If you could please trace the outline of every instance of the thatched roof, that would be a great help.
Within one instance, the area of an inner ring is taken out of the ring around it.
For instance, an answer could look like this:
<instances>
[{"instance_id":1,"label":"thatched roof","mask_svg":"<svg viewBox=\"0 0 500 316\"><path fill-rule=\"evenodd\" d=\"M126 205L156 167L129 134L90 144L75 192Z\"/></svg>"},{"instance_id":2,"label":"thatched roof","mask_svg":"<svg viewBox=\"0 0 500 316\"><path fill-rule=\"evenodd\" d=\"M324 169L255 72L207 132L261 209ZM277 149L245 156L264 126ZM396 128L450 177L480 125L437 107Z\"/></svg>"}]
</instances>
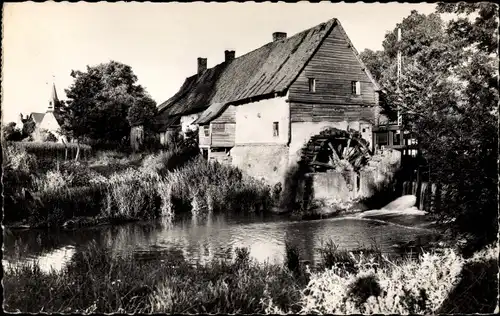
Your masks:
<instances>
[{"instance_id":1,"label":"thatched roof","mask_svg":"<svg viewBox=\"0 0 500 316\"><path fill-rule=\"evenodd\" d=\"M219 116L229 105L230 104L218 103L214 103L201 114L198 119L197 119L191 124L207 124Z\"/></svg>"},{"instance_id":2,"label":"thatched roof","mask_svg":"<svg viewBox=\"0 0 500 316\"><path fill-rule=\"evenodd\" d=\"M318 25L288 38L271 42L253 51L234 59L220 64L203 72L200 76L196 74L187 78L178 92L172 97L158 106L158 121L164 120L168 117L191 114L205 110L211 105L216 103L225 104L239 104L284 94L307 64L324 39L336 25L340 25L337 19L332 19L327 22Z\"/></svg>"}]
</instances>

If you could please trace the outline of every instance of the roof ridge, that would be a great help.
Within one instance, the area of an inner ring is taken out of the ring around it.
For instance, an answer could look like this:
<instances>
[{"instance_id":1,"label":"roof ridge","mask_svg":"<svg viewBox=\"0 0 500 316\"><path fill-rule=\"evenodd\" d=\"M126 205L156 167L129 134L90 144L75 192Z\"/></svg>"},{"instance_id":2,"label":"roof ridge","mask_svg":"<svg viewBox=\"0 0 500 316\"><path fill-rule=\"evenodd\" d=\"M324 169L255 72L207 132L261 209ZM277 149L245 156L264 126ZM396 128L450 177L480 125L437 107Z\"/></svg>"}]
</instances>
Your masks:
<instances>
[{"instance_id":1,"label":"roof ridge","mask_svg":"<svg viewBox=\"0 0 500 316\"><path fill-rule=\"evenodd\" d=\"M332 18L325 22L320 23L301 31L296 33L291 36L287 36L284 40L284 42L286 42L299 35L304 34L321 25L325 25L331 22L336 21L338 22L338 19L334 18ZM271 45L275 43L275 41L270 41L261 46L258 47L248 52L237 57L236 57L230 61L229 62L231 62L238 59L250 54L268 45ZM221 65L227 63L226 61L223 61L218 64L217 64L210 68L206 69L209 70ZM186 78L191 78L198 75L198 74L194 74Z\"/></svg>"},{"instance_id":2,"label":"roof ridge","mask_svg":"<svg viewBox=\"0 0 500 316\"><path fill-rule=\"evenodd\" d=\"M185 78L184 82L177 92L158 106L158 113L166 111L169 116L183 115L196 110L204 111L213 103L236 103L251 99L255 100L285 92L301 73L306 65L316 53L318 49L337 24L339 19L333 18L296 33L289 37L279 40L269 42L229 61L225 61L206 69L202 74L194 74Z\"/></svg>"}]
</instances>

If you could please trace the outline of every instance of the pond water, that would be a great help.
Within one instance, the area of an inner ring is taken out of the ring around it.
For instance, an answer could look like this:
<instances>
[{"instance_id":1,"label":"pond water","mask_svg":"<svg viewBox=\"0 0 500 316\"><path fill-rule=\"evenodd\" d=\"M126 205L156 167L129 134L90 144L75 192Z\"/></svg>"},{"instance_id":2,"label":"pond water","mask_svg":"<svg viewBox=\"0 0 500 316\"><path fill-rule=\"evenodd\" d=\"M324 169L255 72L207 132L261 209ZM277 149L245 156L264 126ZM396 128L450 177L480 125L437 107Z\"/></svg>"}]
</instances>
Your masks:
<instances>
[{"instance_id":1,"label":"pond water","mask_svg":"<svg viewBox=\"0 0 500 316\"><path fill-rule=\"evenodd\" d=\"M317 249L323 242L331 240L341 248L351 250L370 246L375 242L388 255L398 255L397 244L416 241L424 244L438 236L437 232L429 228L429 224L422 215L405 215L402 211L400 215L392 213L391 219L364 218L360 216L304 221L292 221L279 216L238 216L216 215L201 219L192 218L177 220L172 226L159 221L151 222L139 222L114 226L107 226L61 231L33 230L4 230L4 243L3 262L5 269L11 265L36 260L43 270L60 269L76 252L80 251L92 242L116 254L129 253L140 260L159 259L175 256L182 257L193 262L197 261L204 262L213 258L227 259L233 257L235 247L247 247L250 251L250 255L259 262L282 262L285 250L285 241L298 246L301 252L301 259L310 261L313 265L318 263L320 259Z\"/></svg>"}]
</instances>

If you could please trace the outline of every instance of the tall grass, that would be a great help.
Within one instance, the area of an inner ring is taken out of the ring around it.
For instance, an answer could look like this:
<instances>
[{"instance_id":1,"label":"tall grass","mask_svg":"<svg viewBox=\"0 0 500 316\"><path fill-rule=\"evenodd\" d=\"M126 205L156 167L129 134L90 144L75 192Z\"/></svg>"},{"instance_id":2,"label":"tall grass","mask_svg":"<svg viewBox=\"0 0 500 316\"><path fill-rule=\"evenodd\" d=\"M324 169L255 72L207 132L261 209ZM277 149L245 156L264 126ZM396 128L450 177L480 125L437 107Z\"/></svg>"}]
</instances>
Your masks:
<instances>
[{"instance_id":1,"label":"tall grass","mask_svg":"<svg viewBox=\"0 0 500 316\"><path fill-rule=\"evenodd\" d=\"M378 266L372 257L364 255L352 255L356 268L356 272L345 271L339 266L326 269L313 270L306 266L308 279L299 278L285 266L277 264L258 264L250 257L247 249L237 249L233 261L213 260L205 264L191 264L173 254L165 260L147 261L138 261L130 254L116 254L91 244L88 248L76 254L62 271L45 273L35 264L27 264L6 270L3 278L5 310L26 312L105 313L119 312L128 313L289 313L312 314L323 313L346 314L434 314L444 312L492 312L496 304L495 287L477 287L475 292L466 292L475 287L476 282L468 276L467 264L485 260L497 260L497 255L465 260L451 250L424 254L417 260L408 260L396 263L384 258L387 264ZM487 275L481 283L493 285L495 279L489 281ZM460 296L461 300L457 301L456 290L470 294ZM479 292L486 289L490 292Z\"/></svg>"},{"instance_id":2,"label":"tall grass","mask_svg":"<svg viewBox=\"0 0 500 316\"><path fill-rule=\"evenodd\" d=\"M46 142L8 142L7 146L11 146L17 148L26 150L29 153L35 155L39 159L49 159L56 160L75 159L78 148L78 144L74 143L70 143L62 144L64 143ZM80 158L85 160L91 157L92 153L92 147L84 144L80 144Z\"/></svg>"},{"instance_id":3,"label":"tall grass","mask_svg":"<svg viewBox=\"0 0 500 316\"><path fill-rule=\"evenodd\" d=\"M272 298L277 305L283 307L292 306L300 297L300 290L290 273L278 265L258 265L248 257L248 252L240 251L234 261L213 261L204 265L192 265L181 259L172 257L163 262L137 262L130 255L114 256L109 252L92 245L86 250L75 254L69 265L59 272L44 273L35 265L26 265L6 271L3 281L5 292L4 307L6 311L74 313L110 312L181 313L264 313L265 307L259 302L265 298Z\"/></svg>"},{"instance_id":4,"label":"tall grass","mask_svg":"<svg viewBox=\"0 0 500 316\"><path fill-rule=\"evenodd\" d=\"M170 187L172 204L181 211L190 210L196 214L206 212L218 211L237 212L260 212L268 210L272 205L271 188L262 182L243 175L240 170L234 167L223 165L217 162L207 162L203 158L199 157L180 169L166 174L165 181Z\"/></svg>"},{"instance_id":5,"label":"tall grass","mask_svg":"<svg viewBox=\"0 0 500 316\"><path fill-rule=\"evenodd\" d=\"M25 218L31 225L41 225L56 226L73 217L96 216L104 220L141 220L164 217L171 222L176 214L191 213L194 217L214 212L262 212L270 209L272 203L271 188L263 183L245 176L236 168L206 161L200 157L186 163L177 161L178 157L176 153L162 153L144 158L141 168L130 167L123 171L115 172L107 177L100 174L86 163L68 162L33 179L32 188L34 192L29 199L20 194L16 201L21 201L22 207L15 210L9 208L8 213L18 212L19 219ZM175 157L173 162L167 157Z\"/></svg>"},{"instance_id":6,"label":"tall grass","mask_svg":"<svg viewBox=\"0 0 500 316\"><path fill-rule=\"evenodd\" d=\"M158 183L161 181L157 175L147 175L133 169L130 169L125 172L113 175L107 183L106 190L106 206L103 210L103 216L110 218L123 219L149 219L158 217L158 211L160 207L160 195L158 191Z\"/></svg>"}]
</instances>

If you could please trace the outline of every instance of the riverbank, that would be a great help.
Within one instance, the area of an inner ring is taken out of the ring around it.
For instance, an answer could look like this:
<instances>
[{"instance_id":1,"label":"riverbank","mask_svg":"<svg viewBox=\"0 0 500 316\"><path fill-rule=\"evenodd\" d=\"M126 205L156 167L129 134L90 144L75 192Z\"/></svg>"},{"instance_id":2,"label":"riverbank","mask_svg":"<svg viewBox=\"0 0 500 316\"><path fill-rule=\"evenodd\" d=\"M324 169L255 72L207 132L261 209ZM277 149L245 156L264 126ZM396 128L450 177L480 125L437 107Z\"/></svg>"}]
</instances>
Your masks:
<instances>
[{"instance_id":1,"label":"riverbank","mask_svg":"<svg viewBox=\"0 0 500 316\"><path fill-rule=\"evenodd\" d=\"M91 161L57 163L55 169L43 170L39 169L35 157L18 148L11 147L6 150L6 159L4 183L7 189L5 193L6 198L4 224L11 227L54 228L75 227L160 218L172 219L177 215L189 213L196 216L212 212L243 212L256 213L269 212L275 203L277 193L264 183L244 175L236 168L206 161L191 149L179 149L138 157L98 157Z\"/></svg>"},{"instance_id":2,"label":"riverbank","mask_svg":"<svg viewBox=\"0 0 500 316\"><path fill-rule=\"evenodd\" d=\"M302 263L300 251L287 245L284 264L259 264L250 258L247 249L237 249L232 260L226 261L213 260L205 264L191 264L176 255L157 261L140 261L124 255L117 256L93 246L73 257L69 265L59 272L44 273L35 265L27 265L6 270L4 276L4 309L9 312L104 313L120 312L127 313L321 313L349 314L354 313L459 313L463 310L486 313L494 312L496 298L492 295L497 274L497 253L495 248L489 248L470 259L465 260L447 248L423 254L418 258L395 261L385 258L375 250L350 254L339 249L330 243L320 250L323 263L317 267L308 267ZM474 280L470 278L471 273L477 273ZM472 284L473 291L466 291Z\"/></svg>"},{"instance_id":3,"label":"riverbank","mask_svg":"<svg viewBox=\"0 0 500 316\"><path fill-rule=\"evenodd\" d=\"M267 213L288 216L295 220L308 220L323 219L356 214L368 210L361 199L345 203L333 200L314 200L306 210L292 210L282 207L283 193L278 186L273 188L263 182L244 175L240 170L234 167L205 161L192 149L179 149L147 155L137 154L127 156L114 152L100 153L84 162L70 162L57 163L55 169L39 170L35 157L17 148L7 148L6 183L10 187L5 193L6 198L4 224L11 228L53 228L74 229L83 227L116 224L126 222L164 218L171 221L177 216L187 214L194 216L201 216L214 212L253 213Z\"/></svg>"}]
</instances>

